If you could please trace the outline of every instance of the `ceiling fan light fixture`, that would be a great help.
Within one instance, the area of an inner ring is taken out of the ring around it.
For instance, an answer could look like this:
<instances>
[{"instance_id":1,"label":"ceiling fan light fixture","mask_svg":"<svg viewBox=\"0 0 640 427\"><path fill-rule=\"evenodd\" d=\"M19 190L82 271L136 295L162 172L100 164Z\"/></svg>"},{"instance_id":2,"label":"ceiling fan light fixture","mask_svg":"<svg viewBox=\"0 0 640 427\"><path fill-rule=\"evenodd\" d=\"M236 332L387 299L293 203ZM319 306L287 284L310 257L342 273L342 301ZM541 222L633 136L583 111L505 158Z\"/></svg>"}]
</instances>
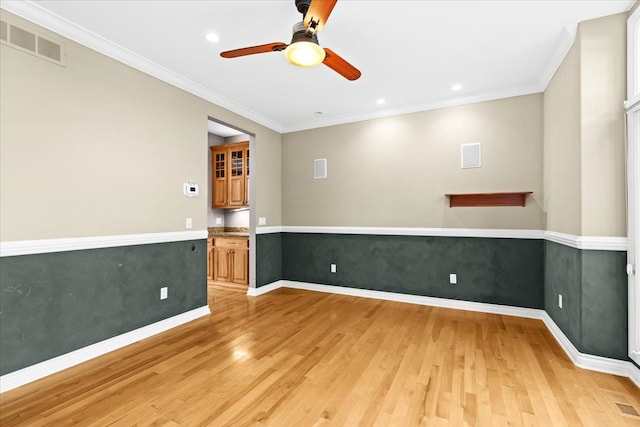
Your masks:
<instances>
[{"instance_id":1,"label":"ceiling fan light fixture","mask_svg":"<svg viewBox=\"0 0 640 427\"><path fill-rule=\"evenodd\" d=\"M285 58L292 64L301 67L313 67L318 65L324 61L326 54L323 48L313 41L296 41L289 45L285 50Z\"/></svg>"}]
</instances>

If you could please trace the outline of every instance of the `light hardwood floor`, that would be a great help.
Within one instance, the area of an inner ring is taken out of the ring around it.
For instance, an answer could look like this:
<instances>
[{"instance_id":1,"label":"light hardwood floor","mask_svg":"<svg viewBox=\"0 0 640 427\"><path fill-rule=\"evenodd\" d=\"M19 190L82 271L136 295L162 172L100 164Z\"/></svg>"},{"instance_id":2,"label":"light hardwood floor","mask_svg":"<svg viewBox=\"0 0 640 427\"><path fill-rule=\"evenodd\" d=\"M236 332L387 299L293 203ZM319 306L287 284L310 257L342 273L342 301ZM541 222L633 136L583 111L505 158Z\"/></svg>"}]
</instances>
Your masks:
<instances>
[{"instance_id":1,"label":"light hardwood floor","mask_svg":"<svg viewBox=\"0 0 640 427\"><path fill-rule=\"evenodd\" d=\"M288 289L281 289L259 297L248 297L236 292L214 290L210 299L213 314L0 396L0 425L57 426L76 424L86 426L123 425L249 426L445 426L640 426L640 417L623 413L640 410L640 391L629 379L578 369L569 360L541 321Z\"/></svg>"}]
</instances>

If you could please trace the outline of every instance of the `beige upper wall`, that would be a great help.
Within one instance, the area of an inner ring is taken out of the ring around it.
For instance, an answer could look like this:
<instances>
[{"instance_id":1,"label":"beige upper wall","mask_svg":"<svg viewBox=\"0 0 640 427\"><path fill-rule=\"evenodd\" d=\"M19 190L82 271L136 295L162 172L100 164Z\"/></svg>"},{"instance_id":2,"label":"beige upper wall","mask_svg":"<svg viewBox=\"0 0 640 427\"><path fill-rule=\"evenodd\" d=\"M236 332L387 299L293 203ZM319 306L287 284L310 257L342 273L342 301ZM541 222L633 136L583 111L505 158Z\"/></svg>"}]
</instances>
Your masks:
<instances>
[{"instance_id":1,"label":"beige upper wall","mask_svg":"<svg viewBox=\"0 0 640 427\"><path fill-rule=\"evenodd\" d=\"M283 135L283 224L291 226L365 226L542 229L542 94L523 96L292 133ZM525 207L449 208L446 193L499 192L503 191L533 191ZM460 144L475 142L482 143L482 167L477 169L460 169ZM313 159L328 158L328 179L313 180Z\"/></svg>"},{"instance_id":2,"label":"beige upper wall","mask_svg":"<svg viewBox=\"0 0 640 427\"><path fill-rule=\"evenodd\" d=\"M626 236L626 210L624 116L623 104L626 91L626 12L579 23L576 41L563 61L544 93L544 157L545 207L548 230L570 234L590 236Z\"/></svg>"},{"instance_id":3,"label":"beige upper wall","mask_svg":"<svg viewBox=\"0 0 640 427\"><path fill-rule=\"evenodd\" d=\"M581 111L582 167L582 235L599 236L626 236L625 150L624 103L626 96L626 27L627 13L622 13L581 23L579 27L581 58Z\"/></svg>"},{"instance_id":4,"label":"beige upper wall","mask_svg":"<svg viewBox=\"0 0 640 427\"><path fill-rule=\"evenodd\" d=\"M279 225L281 219L280 182L280 134L87 48L42 29L3 10L2 18L60 40L67 47L67 67L61 67L4 45L0 47L0 161L0 240L5 241L183 231L186 216L193 218L193 230L205 229L207 225L207 166L207 118L212 116L256 135L254 182L256 187L255 214L269 217L270 225ZM201 197L187 198L182 193L182 184L190 179L201 185Z\"/></svg>"},{"instance_id":5,"label":"beige upper wall","mask_svg":"<svg viewBox=\"0 0 640 427\"><path fill-rule=\"evenodd\" d=\"M580 94L580 41L576 40L544 92L544 206L547 230L576 235L580 235L582 226L581 221L581 136L580 119L581 115Z\"/></svg>"}]
</instances>

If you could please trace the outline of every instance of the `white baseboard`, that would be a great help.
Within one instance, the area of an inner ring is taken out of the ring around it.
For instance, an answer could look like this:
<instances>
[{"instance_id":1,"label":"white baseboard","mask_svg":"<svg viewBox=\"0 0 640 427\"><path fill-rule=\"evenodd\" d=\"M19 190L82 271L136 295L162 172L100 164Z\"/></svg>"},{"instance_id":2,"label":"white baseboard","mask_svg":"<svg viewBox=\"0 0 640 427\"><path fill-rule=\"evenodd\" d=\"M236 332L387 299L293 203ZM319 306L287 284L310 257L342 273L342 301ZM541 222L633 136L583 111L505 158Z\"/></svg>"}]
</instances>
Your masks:
<instances>
[{"instance_id":1,"label":"white baseboard","mask_svg":"<svg viewBox=\"0 0 640 427\"><path fill-rule=\"evenodd\" d=\"M63 370L152 336L196 319L211 314L208 305L165 319L129 332L79 349L13 372L0 376L0 393L2 393Z\"/></svg>"},{"instance_id":2,"label":"white baseboard","mask_svg":"<svg viewBox=\"0 0 640 427\"><path fill-rule=\"evenodd\" d=\"M573 363L578 367L598 372L628 377L640 388L640 370L632 362L581 353L566 336L548 314L544 311L543 319L544 323Z\"/></svg>"},{"instance_id":3,"label":"white baseboard","mask_svg":"<svg viewBox=\"0 0 640 427\"><path fill-rule=\"evenodd\" d=\"M630 369L630 374L629 378L630 378L632 382L634 382L637 387L640 388L640 368L632 364L631 368Z\"/></svg>"},{"instance_id":4,"label":"white baseboard","mask_svg":"<svg viewBox=\"0 0 640 427\"><path fill-rule=\"evenodd\" d=\"M628 377L640 388L640 370L631 362L581 353L577 349L544 310L525 308L483 303L404 294L327 285L282 280L257 289L264 290L257 296L282 287L369 298L462 310L538 319L543 321L551 333L574 364L581 368L614 375Z\"/></svg>"},{"instance_id":5,"label":"white baseboard","mask_svg":"<svg viewBox=\"0 0 640 427\"><path fill-rule=\"evenodd\" d=\"M282 287L338 294L407 303L429 306L448 308L479 312L505 315L538 319L542 319L543 310L484 303L450 299L431 297L413 295L389 292L343 287L339 286L314 284L302 282L288 281L282 280L280 286Z\"/></svg>"},{"instance_id":6,"label":"white baseboard","mask_svg":"<svg viewBox=\"0 0 640 427\"><path fill-rule=\"evenodd\" d=\"M377 299L414 304L528 318L541 319L573 363L581 368L604 373L628 377L640 388L640 369L631 362L580 353L571 342L544 310L448 299L360 289L291 281L281 280L258 288L249 288L247 292L248 296L259 296L283 287L297 289ZM209 306L204 306L132 331L10 373L0 377L0 393L2 393L73 366L165 331L210 313Z\"/></svg>"},{"instance_id":7,"label":"white baseboard","mask_svg":"<svg viewBox=\"0 0 640 427\"><path fill-rule=\"evenodd\" d=\"M249 288L247 291L247 295L250 296L259 296L277 289L281 287L282 287L283 280L275 282L274 282L270 284L256 288Z\"/></svg>"}]
</instances>

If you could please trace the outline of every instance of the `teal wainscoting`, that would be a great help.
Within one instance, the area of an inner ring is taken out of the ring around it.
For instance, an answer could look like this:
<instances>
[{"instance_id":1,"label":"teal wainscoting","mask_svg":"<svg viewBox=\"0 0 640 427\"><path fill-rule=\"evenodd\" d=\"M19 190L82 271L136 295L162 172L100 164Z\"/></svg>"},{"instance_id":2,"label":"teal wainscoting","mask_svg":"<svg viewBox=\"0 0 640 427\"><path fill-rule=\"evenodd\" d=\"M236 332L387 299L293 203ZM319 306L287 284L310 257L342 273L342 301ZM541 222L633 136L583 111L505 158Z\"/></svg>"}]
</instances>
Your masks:
<instances>
[{"instance_id":1,"label":"teal wainscoting","mask_svg":"<svg viewBox=\"0 0 640 427\"><path fill-rule=\"evenodd\" d=\"M281 233L271 233L267 234L256 234L256 287L260 287L278 281L282 279L282 240Z\"/></svg>"},{"instance_id":2,"label":"teal wainscoting","mask_svg":"<svg viewBox=\"0 0 640 427\"><path fill-rule=\"evenodd\" d=\"M474 237L443 237L302 233L283 233L281 238L282 250L282 278L288 280L424 296L437 297L540 309L544 307L543 241L539 239L482 238ZM458 285L449 284L449 273L456 273ZM337 263L337 273L330 273L330 263Z\"/></svg>"},{"instance_id":3,"label":"teal wainscoting","mask_svg":"<svg viewBox=\"0 0 640 427\"><path fill-rule=\"evenodd\" d=\"M625 272L626 252L620 251L582 250L547 241L545 245L545 310L578 350L583 353L628 361L627 349L628 311L627 277ZM560 293L563 298L563 307L559 308L558 299Z\"/></svg>"},{"instance_id":4,"label":"teal wainscoting","mask_svg":"<svg viewBox=\"0 0 640 427\"><path fill-rule=\"evenodd\" d=\"M5 374L188 311L207 305L206 284L206 240L198 240L7 257L0 258L0 376ZM159 300L160 289L163 285L168 287L168 300Z\"/></svg>"}]
</instances>

